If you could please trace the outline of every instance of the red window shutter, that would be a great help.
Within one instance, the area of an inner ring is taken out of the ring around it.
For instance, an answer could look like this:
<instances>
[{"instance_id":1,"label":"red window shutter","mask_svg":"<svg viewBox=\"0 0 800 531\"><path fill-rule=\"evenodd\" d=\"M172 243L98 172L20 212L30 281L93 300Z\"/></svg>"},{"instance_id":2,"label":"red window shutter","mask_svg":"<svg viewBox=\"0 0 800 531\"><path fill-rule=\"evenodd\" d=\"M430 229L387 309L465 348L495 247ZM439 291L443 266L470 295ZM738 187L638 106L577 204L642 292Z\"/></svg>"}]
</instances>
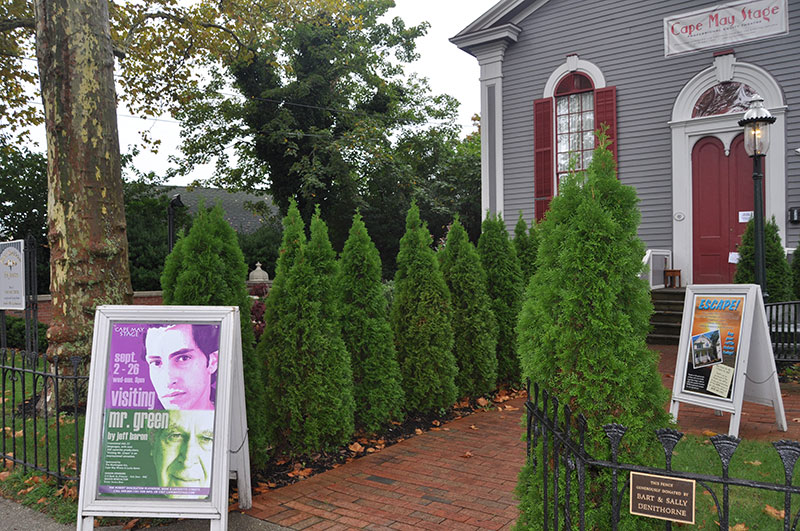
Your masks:
<instances>
[{"instance_id":1,"label":"red window shutter","mask_svg":"<svg viewBox=\"0 0 800 531\"><path fill-rule=\"evenodd\" d=\"M608 125L607 135L610 142L609 149L613 155L616 162L617 158L617 130L616 107L616 87L606 87L595 91L595 113L596 111L595 122L598 128L602 124Z\"/></svg>"},{"instance_id":2,"label":"red window shutter","mask_svg":"<svg viewBox=\"0 0 800 531\"><path fill-rule=\"evenodd\" d=\"M554 179L553 166L554 155L553 136L553 98L545 98L534 101L534 209L536 221L543 219L553 196L553 183Z\"/></svg>"}]
</instances>

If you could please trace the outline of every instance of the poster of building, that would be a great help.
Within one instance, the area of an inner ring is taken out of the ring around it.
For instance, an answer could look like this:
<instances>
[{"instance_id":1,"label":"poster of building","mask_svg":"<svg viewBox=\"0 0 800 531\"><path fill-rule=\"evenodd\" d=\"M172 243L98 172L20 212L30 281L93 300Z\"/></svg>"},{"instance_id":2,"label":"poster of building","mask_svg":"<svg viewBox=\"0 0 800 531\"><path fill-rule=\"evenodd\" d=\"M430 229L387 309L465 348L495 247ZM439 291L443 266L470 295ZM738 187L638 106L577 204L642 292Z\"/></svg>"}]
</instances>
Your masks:
<instances>
[{"instance_id":1,"label":"poster of building","mask_svg":"<svg viewBox=\"0 0 800 531\"><path fill-rule=\"evenodd\" d=\"M217 368L219 363L220 326L216 324L157 323L114 323L111 328L105 379L104 414L98 487L99 497L131 496L194 499L206 499L211 491Z\"/></svg>"},{"instance_id":2,"label":"poster of building","mask_svg":"<svg viewBox=\"0 0 800 531\"><path fill-rule=\"evenodd\" d=\"M23 239L0 243L0 289L0 310L25 310L25 276L24 243Z\"/></svg>"},{"instance_id":3,"label":"poster of building","mask_svg":"<svg viewBox=\"0 0 800 531\"><path fill-rule=\"evenodd\" d=\"M695 295L692 303L691 332L685 377L683 381L682 391L732 400L732 395L740 345L743 312L745 300L745 296L719 296Z\"/></svg>"}]
</instances>

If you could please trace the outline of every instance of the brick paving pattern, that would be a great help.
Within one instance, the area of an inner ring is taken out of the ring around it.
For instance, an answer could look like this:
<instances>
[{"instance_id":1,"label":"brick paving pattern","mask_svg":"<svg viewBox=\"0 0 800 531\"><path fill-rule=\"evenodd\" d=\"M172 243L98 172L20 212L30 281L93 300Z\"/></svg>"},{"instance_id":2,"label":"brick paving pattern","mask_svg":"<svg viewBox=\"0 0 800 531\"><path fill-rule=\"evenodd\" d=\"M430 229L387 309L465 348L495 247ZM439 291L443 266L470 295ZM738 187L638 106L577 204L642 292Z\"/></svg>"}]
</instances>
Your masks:
<instances>
[{"instance_id":1,"label":"brick paving pattern","mask_svg":"<svg viewBox=\"0 0 800 531\"><path fill-rule=\"evenodd\" d=\"M523 431L523 399L503 403L519 409L499 411L495 408L453 421L437 431L429 431L347 464L292 485L255 496L249 515L289 528L299 530L379 529L393 530L441 529L448 530L511 529L517 517L516 500L513 493L524 458L525 445L521 438ZM789 432L778 432L772 408L745 402L740 430L741 438L769 440L790 439L800 440L800 384L781 385ZM679 428L686 433L702 434L705 430L727 434L729 415L715 416L713 410L680 404ZM660 370L664 384L671 391L677 351L676 346L654 346L661 354Z\"/></svg>"},{"instance_id":2,"label":"brick paving pattern","mask_svg":"<svg viewBox=\"0 0 800 531\"><path fill-rule=\"evenodd\" d=\"M490 410L476 413L449 423L437 431L429 431L306 480L255 497L249 515L292 529L331 530L359 528L403 530L420 529L474 530L483 529L510 529L517 517L516 500L513 495L518 473L524 461L525 444L521 439L522 429L523 399L516 399L501 405L519 409Z\"/></svg>"}]
</instances>

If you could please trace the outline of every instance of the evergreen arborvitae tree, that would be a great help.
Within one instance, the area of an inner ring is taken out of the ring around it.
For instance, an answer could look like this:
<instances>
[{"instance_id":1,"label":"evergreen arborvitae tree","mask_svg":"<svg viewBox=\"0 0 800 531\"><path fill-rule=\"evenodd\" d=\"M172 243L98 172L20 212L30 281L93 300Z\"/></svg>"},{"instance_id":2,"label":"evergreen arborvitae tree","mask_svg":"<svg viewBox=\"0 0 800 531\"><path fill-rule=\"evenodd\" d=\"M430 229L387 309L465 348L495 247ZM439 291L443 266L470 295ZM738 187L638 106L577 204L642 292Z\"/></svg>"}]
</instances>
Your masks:
<instances>
[{"instance_id":1,"label":"evergreen arborvitae tree","mask_svg":"<svg viewBox=\"0 0 800 531\"><path fill-rule=\"evenodd\" d=\"M470 242L466 231L457 218L450 227L444 249L438 253L441 270L451 294L453 313L452 325L454 338L454 353L458 366L456 385L461 396L479 397L488 393L494 389L497 381L497 360L496 356L497 328L486 286L486 276L476 249Z\"/></svg>"},{"instance_id":2,"label":"evergreen arborvitae tree","mask_svg":"<svg viewBox=\"0 0 800 531\"><path fill-rule=\"evenodd\" d=\"M378 250L370 238L359 213L354 216L348 239L343 248L337 285L339 287L342 337L350 355L353 377L353 393L356 405L355 416L356 426L368 432L376 432L391 421L402 419L403 396L401 377L387 311L387 300L381 280L382 267Z\"/></svg>"},{"instance_id":3,"label":"evergreen arborvitae tree","mask_svg":"<svg viewBox=\"0 0 800 531\"><path fill-rule=\"evenodd\" d=\"M523 291L535 271L536 253L538 244L535 221L531 221L530 232L521 212L517 223L515 227L515 234L513 242L521 268L523 281Z\"/></svg>"},{"instance_id":4,"label":"evergreen arborvitae tree","mask_svg":"<svg viewBox=\"0 0 800 531\"><path fill-rule=\"evenodd\" d=\"M278 361L286 364L280 370L284 393L274 405L277 410L270 415L281 422L273 428L277 434L276 447L294 455L330 450L347 442L354 430L354 408L352 375L349 355L342 340L339 325L338 299L334 283L337 277L336 255L329 241L327 227L317 211L311 222L310 239L297 250L294 263L285 280L286 315L291 321L283 330L287 335L281 345L289 348Z\"/></svg>"},{"instance_id":5,"label":"evergreen arborvitae tree","mask_svg":"<svg viewBox=\"0 0 800 531\"><path fill-rule=\"evenodd\" d=\"M170 305L226 305L239 306L240 316L243 365L251 461L260 466L266 462L266 450L269 444L265 423L266 407L261 367L263 363L256 352L254 332L250 319L251 300L246 288L247 268L234 231L224 219L222 209L218 206L210 210L201 209L187 235L179 239L166 261L161 280L164 303Z\"/></svg>"},{"instance_id":6,"label":"evergreen arborvitae tree","mask_svg":"<svg viewBox=\"0 0 800 531\"><path fill-rule=\"evenodd\" d=\"M800 240L793 253L791 265L792 280L793 292L792 290L793 300L800 300Z\"/></svg>"},{"instance_id":7,"label":"evergreen arborvitae tree","mask_svg":"<svg viewBox=\"0 0 800 531\"><path fill-rule=\"evenodd\" d=\"M773 217L765 226L765 250L766 272L766 286L769 302L775 302L791 300L793 287L792 272L786 258L776 221ZM742 240L738 249L739 257L733 282L740 284L755 283L755 258L754 235L754 222L752 218L748 223L742 236Z\"/></svg>"},{"instance_id":8,"label":"evergreen arborvitae tree","mask_svg":"<svg viewBox=\"0 0 800 531\"><path fill-rule=\"evenodd\" d=\"M652 306L648 284L639 277L646 246L636 236L640 217L635 190L620 183L616 177L613 156L606 148L607 142L601 134L601 147L595 150L592 162L586 172L570 176L561 184L558 197L553 199L547 217L539 226L538 268L528 287L517 330L523 375L552 393L559 401L588 419L586 442L588 454L600 459L610 459L608 441L602 427L609 423L619 423L628 427L621 449L620 462L652 463L662 451L652 430L669 425L669 418L664 406L669 396L662 384L658 369L658 355L647 348L646 342ZM542 517L541 471L533 475L530 460L520 475L518 491L521 501L518 529L536 528ZM587 522L587 529L604 529L610 518L610 473L601 473L590 477ZM645 519L633 517L621 523L620 529L644 529L659 525Z\"/></svg>"},{"instance_id":9,"label":"evergreen arborvitae tree","mask_svg":"<svg viewBox=\"0 0 800 531\"><path fill-rule=\"evenodd\" d=\"M286 285L289 272L293 266L300 248L306 241L304 224L296 204L292 201L283 222L283 235L276 268L276 273L265 303L264 319L265 327L257 346L258 358L263 360L262 370L264 375L266 410L266 423L270 442L276 443L283 428L283 417L279 405L283 397L290 392L283 373L293 371L294 357L291 328L295 319L290 313L291 294L287 292Z\"/></svg>"},{"instance_id":10,"label":"evergreen arborvitae tree","mask_svg":"<svg viewBox=\"0 0 800 531\"><path fill-rule=\"evenodd\" d=\"M418 207L413 202L406 219L406 231L400 242L397 262L391 318L406 400L406 410L410 413L424 413L437 409L450 407L457 398L455 379L458 368L452 351L453 341L450 295L431 246L432 238L425 224L421 221Z\"/></svg>"},{"instance_id":11,"label":"evergreen arborvitae tree","mask_svg":"<svg viewBox=\"0 0 800 531\"><path fill-rule=\"evenodd\" d=\"M521 303L523 287L523 276L514 246L509 239L505 224L500 216L488 215L482 225L482 233L478 242L478 252L487 277L488 294L492 301L492 309L498 325L497 351L498 371L498 383L515 384L521 382L519 363L517 353L515 328Z\"/></svg>"}]
</instances>

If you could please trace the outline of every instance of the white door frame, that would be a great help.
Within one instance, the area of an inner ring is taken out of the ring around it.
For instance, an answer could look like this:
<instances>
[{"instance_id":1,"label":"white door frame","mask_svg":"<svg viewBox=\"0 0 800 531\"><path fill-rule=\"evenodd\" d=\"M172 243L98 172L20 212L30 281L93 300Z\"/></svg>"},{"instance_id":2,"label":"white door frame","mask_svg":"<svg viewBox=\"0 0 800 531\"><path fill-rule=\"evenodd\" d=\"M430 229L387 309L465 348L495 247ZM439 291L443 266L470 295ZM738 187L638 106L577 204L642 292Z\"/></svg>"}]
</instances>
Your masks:
<instances>
[{"instance_id":1,"label":"white door frame","mask_svg":"<svg viewBox=\"0 0 800 531\"><path fill-rule=\"evenodd\" d=\"M744 112L697 118L691 118L695 103L706 90L723 81L733 81L747 84L764 98L765 105L776 119L770 130L770 148L766 155L765 190L765 215L767 220L774 214L782 241L786 241L786 170L785 105L782 91L776 80L766 71L759 67L748 63L737 62L733 54L715 57L714 65L700 72L685 85L676 99L673 109L672 119L669 123L672 133L672 235L673 268L681 270L683 279L690 285L693 281L693 214L691 153L696 142L706 136L714 136L722 141L727 156L733 138L744 130L737 124Z\"/></svg>"}]
</instances>

